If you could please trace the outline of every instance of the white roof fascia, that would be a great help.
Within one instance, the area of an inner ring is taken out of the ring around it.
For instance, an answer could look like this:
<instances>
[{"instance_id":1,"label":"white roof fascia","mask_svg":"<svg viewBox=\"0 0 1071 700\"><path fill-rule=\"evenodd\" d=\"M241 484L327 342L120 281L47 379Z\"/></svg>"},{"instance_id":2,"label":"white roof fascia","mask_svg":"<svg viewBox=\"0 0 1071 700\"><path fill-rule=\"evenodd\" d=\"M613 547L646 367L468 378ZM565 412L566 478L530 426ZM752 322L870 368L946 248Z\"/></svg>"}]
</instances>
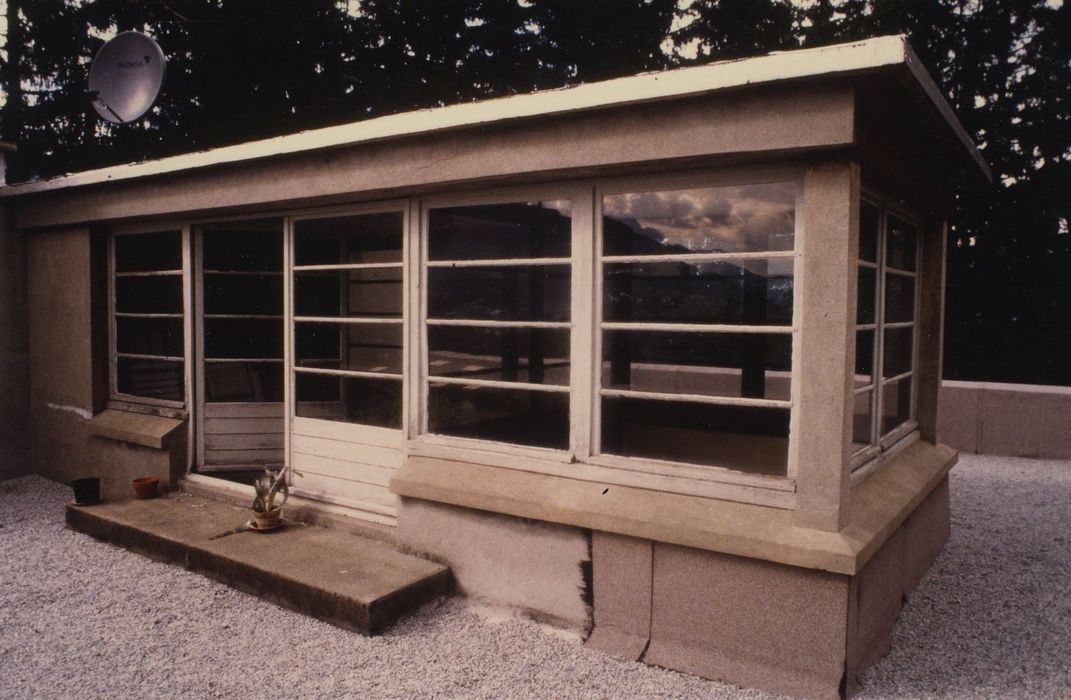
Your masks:
<instances>
[{"instance_id":1,"label":"white roof fascia","mask_svg":"<svg viewBox=\"0 0 1071 700\"><path fill-rule=\"evenodd\" d=\"M179 172L290 154L369 143L382 140L529 118L692 96L749 85L858 72L907 63L945 117L985 167L973 145L937 89L918 63L902 35L895 35L824 47L777 52L761 56L646 74L533 93L409 112L149 161L108 167L29 183L0 187L0 197L9 197Z\"/></svg>"}]
</instances>

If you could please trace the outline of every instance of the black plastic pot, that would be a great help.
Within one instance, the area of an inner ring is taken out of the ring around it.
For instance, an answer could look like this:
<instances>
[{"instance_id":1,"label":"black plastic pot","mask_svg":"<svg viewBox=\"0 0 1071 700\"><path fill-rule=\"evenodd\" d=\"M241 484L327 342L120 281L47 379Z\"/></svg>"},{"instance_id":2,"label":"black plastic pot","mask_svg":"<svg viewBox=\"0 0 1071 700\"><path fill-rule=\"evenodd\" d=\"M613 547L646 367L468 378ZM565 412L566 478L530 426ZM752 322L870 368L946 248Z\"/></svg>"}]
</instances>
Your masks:
<instances>
[{"instance_id":1,"label":"black plastic pot","mask_svg":"<svg viewBox=\"0 0 1071 700\"><path fill-rule=\"evenodd\" d=\"M101 479L98 477L88 477L72 480L71 485L74 491L74 499L76 505L92 505L100 502L100 487Z\"/></svg>"}]
</instances>

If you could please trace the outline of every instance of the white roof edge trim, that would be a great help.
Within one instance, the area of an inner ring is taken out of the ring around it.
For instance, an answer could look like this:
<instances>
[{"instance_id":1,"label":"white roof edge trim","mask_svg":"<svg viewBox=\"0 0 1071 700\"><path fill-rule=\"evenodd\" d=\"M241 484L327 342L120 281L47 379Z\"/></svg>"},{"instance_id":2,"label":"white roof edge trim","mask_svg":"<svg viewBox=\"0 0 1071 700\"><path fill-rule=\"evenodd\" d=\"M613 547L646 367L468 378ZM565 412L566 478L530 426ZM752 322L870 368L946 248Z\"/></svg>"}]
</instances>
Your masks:
<instances>
[{"instance_id":1,"label":"white roof edge trim","mask_svg":"<svg viewBox=\"0 0 1071 700\"><path fill-rule=\"evenodd\" d=\"M777 52L760 56L608 80L557 89L403 113L143 162L107 167L35 182L0 187L0 197L9 197L173 173L257 159L345 146L532 117L655 101L785 80L833 75L904 64L936 92L926 91L938 100L938 108L977 155L976 150L932 81L918 63L903 35L893 35L824 47Z\"/></svg>"}]
</instances>

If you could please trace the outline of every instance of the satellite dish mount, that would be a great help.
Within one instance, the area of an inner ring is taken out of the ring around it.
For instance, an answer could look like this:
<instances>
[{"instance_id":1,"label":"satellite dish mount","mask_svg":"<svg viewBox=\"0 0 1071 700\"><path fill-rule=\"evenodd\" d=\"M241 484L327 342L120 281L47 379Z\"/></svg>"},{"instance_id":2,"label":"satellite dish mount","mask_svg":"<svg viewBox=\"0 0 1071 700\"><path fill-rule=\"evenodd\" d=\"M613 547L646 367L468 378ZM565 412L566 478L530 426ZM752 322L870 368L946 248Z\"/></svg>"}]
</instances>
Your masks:
<instances>
[{"instance_id":1,"label":"satellite dish mount","mask_svg":"<svg viewBox=\"0 0 1071 700\"><path fill-rule=\"evenodd\" d=\"M164 75L166 59L158 44L151 38L138 32L128 31L119 34L104 44L94 58L89 75L89 92L94 109L104 119L112 123L123 124L137 120L150 109L158 96Z\"/></svg>"}]
</instances>

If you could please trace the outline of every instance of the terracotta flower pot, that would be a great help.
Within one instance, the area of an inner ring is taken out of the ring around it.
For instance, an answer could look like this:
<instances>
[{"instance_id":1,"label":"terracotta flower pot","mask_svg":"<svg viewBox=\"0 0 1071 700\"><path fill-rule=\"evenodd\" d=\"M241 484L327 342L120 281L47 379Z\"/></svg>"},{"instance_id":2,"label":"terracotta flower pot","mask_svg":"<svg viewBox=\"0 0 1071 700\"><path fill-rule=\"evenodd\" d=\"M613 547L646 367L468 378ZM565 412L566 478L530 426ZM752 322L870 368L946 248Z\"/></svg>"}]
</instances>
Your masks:
<instances>
[{"instance_id":1,"label":"terracotta flower pot","mask_svg":"<svg viewBox=\"0 0 1071 700\"><path fill-rule=\"evenodd\" d=\"M256 530L270 530L278 528L282 525L282 508L276 508L267 512L262 512L254 511L253 514Z\"/></svg>"},{"instance_id":2,"label":"terracotta flower pot","mask_svg":"<svg viewBox=\"0 0 1071 700\"><path fill-rule=\"evenodd\" d=\"M156 497L159 481L158 477L143 477L134 479L132 483L135 493L136 499L151 499Z\"/></svg>"}]
</instances>

